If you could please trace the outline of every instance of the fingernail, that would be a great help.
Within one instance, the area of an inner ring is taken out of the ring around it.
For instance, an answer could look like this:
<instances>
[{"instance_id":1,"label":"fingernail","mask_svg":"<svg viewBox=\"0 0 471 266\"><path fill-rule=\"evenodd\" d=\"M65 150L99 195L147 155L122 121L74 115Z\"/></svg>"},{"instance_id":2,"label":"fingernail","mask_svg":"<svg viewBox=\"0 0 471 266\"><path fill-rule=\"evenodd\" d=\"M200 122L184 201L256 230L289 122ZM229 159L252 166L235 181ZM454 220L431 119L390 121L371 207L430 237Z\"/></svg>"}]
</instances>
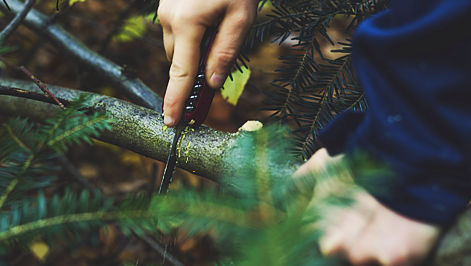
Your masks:
<instances>
[{"instance_id":1,"label":"fingernail","mask_svg":"<svg viewBox=\"0 0 471 266\"><path fill-rule=\"evenodd\" d=\"M164 119L164 124L171 127L172 126L174 125L174 121L171 117L167 116L165 116Z\"/></svg>"},{"instance_id":2,"label":"fingernail","mask_svg":"<svg viewBox=\"0 0 471 266\"><path fill-rule=\"evenodd\" d=\"M223 86L225 79L225 75L217 74L219 73L214 73L211 77L210 81L212 85L213 88L218 89Z\"/></svg>"}]
</instances>

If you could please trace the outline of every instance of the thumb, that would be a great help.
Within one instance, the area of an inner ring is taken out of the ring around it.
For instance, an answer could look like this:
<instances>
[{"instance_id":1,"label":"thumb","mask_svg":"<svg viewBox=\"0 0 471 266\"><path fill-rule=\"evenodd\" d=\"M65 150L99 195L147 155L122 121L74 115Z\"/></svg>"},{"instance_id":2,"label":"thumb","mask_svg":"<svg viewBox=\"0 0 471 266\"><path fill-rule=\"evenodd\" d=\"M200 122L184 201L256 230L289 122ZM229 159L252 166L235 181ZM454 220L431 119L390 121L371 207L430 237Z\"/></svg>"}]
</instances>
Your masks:
<instances>
[{"instance_id":1,"label":"thumb","mask_svg":"<svg viewBox=\"0 0 471 266\"><path fill-rule=\"evenodd\" d=\"M227 14L223 21L221 23L209 55L206 70L207 77L209 86L215 89L222 87L233 66L244 40L245 36L253 21L255 14L240 11Z\"/></svg>"}]
</instances>

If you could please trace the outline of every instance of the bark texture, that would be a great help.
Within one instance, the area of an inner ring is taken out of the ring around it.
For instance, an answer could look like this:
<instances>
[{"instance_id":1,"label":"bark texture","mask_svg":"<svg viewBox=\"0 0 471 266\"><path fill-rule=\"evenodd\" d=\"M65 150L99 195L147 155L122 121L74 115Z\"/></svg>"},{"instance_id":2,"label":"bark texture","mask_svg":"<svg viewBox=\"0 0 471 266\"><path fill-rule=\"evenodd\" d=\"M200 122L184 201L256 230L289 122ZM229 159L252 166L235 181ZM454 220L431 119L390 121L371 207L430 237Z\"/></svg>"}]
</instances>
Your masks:
<instances>
[{"instance_id":1,"label":"bark texture","mask_svg":"<svg viewBox=\"0 0 471 266\"><path fill-rule=\"evenodd\" d=\"M58 97L68 100L72 100L82 93L93 95L92 106L98 110L103 110L109 113L113 121L113 129L102 135L99 139L134 151L138 153L165 162L174 134L173 129L165 129L161 113L124 101L106 96L48 85L52 93ZM197 130L186 133L182 140L178 153L177 166L219 182L223 175L227 178L232 171L231 166L224 163L224 156L236 143L237 133L224 133L202 126ZM437 247L436 254L426 265L445 266L452 266L471 265L471 210L467 210L444 235ZM56 105L13 96L0 95L0 113L15 116L20 115L41 121L53 115L61 109ZM7 79L0 79L0 86L15 87L30 91L41 92L34 83L23 81ZM230 184L231 180L223 179Z\"/></svg>"},{"instance_id":2,"label":"bark texture","mask_svg":"<svg viewBox=\"0 0 471 266\"><path fill-rule=\"evenodd\" d=\"M113 122L113 130L103 134L99 139L109 143L115 144L149 157L162 161L166 160L174 134L174 129L165 129L162 117L160 113L125 101L110 97L48 85L51 92L59 98L71 100L77 97L80 93L93 94L93 107L108 112ZM177 152L179 156L177 160L177 167L188 170L200 175L216 181L221 177L224 171L231 171L223 162L223 156L235 143L236 134L220 132L201 125L199 129L187 132L181 139ZM0 113L16 116L20 115L41 121L51 116L59 110L58 106L33 100L10 96L0 95ZM5 79L0 79L0 86L19 88L30 91L41 92L33 82Z\"/></svg>"},{"instance_id":3,"label":"bark texture","mask_svg":"<svg viewBox=\"0 0 471 266\"><path fill-rule=\"evenodd\" d=\"M126 77L122 72L122 68L91 50L71 35L60 26L48 24L48 18L32 8L22 22L32 30L51 41L56 47L61 52L102 76L124 92L134 102L147 108L142 107L114 98L93 94L93 107L104 110L110 114L113 120L113 130L102 135L100 139L106 142L113 143L141 154L165 162L174 133L172 129L164 130L164 124L159 112L152 110L159 110L163 100L158 96L139 79ZM225 173L231 173L231 167L224 164L224 154L234 146L237 134L224 133L210 129L205 126L193 132L188 132L182 140L179 151L180 156L177 162L178 167L191 171L216 181ZM444 235L442 239L438 244L435 255L426 265L444 266L463 265L471 265L471 210L467 210ZM58 106L18 97L0 95L0 113L14 115L21 115L41 121L51 116L59 110ZM16 80L0 79L0 85L40 92L34 83ZM48 86L55 96L71 100L83 92L52 86ZM23 11L24 4L17 0L7 0L13 14ZM3 12L9 12L4 5L0 5Z\"/></svg>"}]
</instances>

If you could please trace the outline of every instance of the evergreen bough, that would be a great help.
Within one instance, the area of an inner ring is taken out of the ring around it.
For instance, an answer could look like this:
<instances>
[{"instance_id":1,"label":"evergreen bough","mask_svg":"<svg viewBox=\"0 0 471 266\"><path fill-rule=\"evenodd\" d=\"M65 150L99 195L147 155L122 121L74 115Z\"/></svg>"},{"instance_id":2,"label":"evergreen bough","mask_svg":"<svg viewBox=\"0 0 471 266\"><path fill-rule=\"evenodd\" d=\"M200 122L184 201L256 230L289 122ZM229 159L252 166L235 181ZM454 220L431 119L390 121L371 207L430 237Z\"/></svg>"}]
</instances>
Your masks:
<instances>
[{"instance_id":1,"label":"evergreen bough","mask_svg":"<svg viewBox=\"0 0 471 266\"><path fill-rule=\"evenodd\" d=\"M267 17L253 27L246 40L246 50L254 46L257 41L270 40L281 44L290 39L295 41L288 54L280 58L282 64L278 71L279 77L272 82L272 90L266 91L267 99L265 110L273 111L272 120L279 121L293 125L293 136L296 140L295 155L307 160L319 147L317 139L320 130L337 114L348 109L363 111L368 107L362 90L357 83L351 61L351 43L349 39L339 43L344 48L333 50L341 54L337 59L331 59L324 56L321 49L322 43L326 42L331 45L335 44L329 36L328 31L329 27L333 25L336 19L344 18L344 23L348 23L344 35L351 36L356 26L367 17L386 8L389 0L261 0L261 6L271 1L272 9Z\"/></svg>"},{"instance_id":2,"label":"evergreen bough","mask_svg":"<svg viewBox=\"0 0 471 266\"><path fill-rule=\"evenodd\" d=\"M68 232L75 236L75 240L80 240L80 232L93 230L109 222L118 221L124 233L142 233L146 230L155 230L155 216L148 212L149 201L148 197L140 196L133 196L119 203L115 203L112 199L104 199L100 191L91 192L84 190L78 193L67 187L63 193L56 192L46 197L42 189L54 187L54 182L58 177L58 169L56 159L73 144L91 143L91 137L97 137L100 132L111 129L111 122L104 113L91 111L87 103L89 99L85 96L81 96L55 117L47 120L45 124L37 124L21 118L11 119L3 124L0 133L0 252L4 254L13 248L19 246L27 247L30 242L39 239L48 240L52 243L59 238L66 236Z\"/></svg>"}]
</instances>

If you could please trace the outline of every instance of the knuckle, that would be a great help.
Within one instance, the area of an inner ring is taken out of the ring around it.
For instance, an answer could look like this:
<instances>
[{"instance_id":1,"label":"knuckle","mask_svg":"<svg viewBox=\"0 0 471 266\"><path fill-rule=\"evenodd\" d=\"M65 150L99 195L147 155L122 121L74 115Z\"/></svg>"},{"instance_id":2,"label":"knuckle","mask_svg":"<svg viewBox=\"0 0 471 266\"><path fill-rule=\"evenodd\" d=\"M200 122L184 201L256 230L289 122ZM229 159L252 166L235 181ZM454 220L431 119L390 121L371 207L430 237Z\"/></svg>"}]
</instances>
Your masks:
<instances>
[{"instance_id":1,"label":"knuckle","mask_svg":"<svg viewBox=\"0 0 471 266\"><path fill-rule=\"evenodd\" d=\"M190 77L190 75L187 69L186 69L180 64L176 62L173 62L171 66L169 71L169 75L171 80L179 80L186 79Z\"/></svg>"},{"instance_id":2,"label":"knuckle","mask_svg":"<svg viewBox=\"0 0 471 266\"><path fill-rule=\"evenodd\" d=\"M170 10L163 5L159 6L159 7L157 11L157 14L159 21L162 26L168 25L168 23L170 20L171 15L170 14Z\"/></svg>"},{"instance_id":3,"label":"knuckle","mask_svg":"<svg viewBox=\"0 0 471 266\"><path fill-rule=\"evenodd\" d=\"M181 101L182 100L172 94L167 94L165 97L164 104L164 108L166 113L171 113L175 107L179 105Z\"/></svg>"},{"instance_id":4,"label":"knuckle","mask_svg":"<svg viewBox=\"0 0 471 266\"><path fill-rule=\"evenodd\" d=\"M187 32L189 28L189 26L196 24L197 24L197 19L199 18L198 13L197 13L191 8L187 8L185 9L176 11L172 19L172 28L174 31L178 31Z\"/></svg>"},{"instance_id":5,"label":"knuckle","mask_svg":"<svg viewBox=\"0 0 471 266\"><path fill-rule=\"evenodd\" d=\"M329 256L341 253L344 253L345 250L344 241L336 235L333 235L328 233L322 237L319 241L319 246L321 253L325 256Z\"/></svg>"},{"instance_id":6,"label":"knuckle","mask_svg":"<svg viewBox=\"0 0 471 266\"><path fill-rule=\"evenodd\" d=\"M255 16L252 14L248 12L237 12L233 17L233 22L235 26L243 28L247 28L251 26L253 23L255 19Z\"/></svg>"},{"instance_id":7,"label":"knuckle","mask_svg":"<svg viewBox=\"0 0 471 266\"><path fill-rule=\"evenodd\" d=\"M235 59L236 61L236 51L234 48L230 48L228 49L215 51L218 62L221 65L225 68L229 68L233 66Z\"/></svg>"},{"instance_id":8,"label":"knuckle","mask_svg":"<svg viewBox=\"0 0 471 266\"><path fill-rule=\"evenodd\" d=\"M398 253L394 253L384 254L380 260L381 263L385 265L392 266L396 266L405 265L409 263L411 259L412 255L407 252L396 252Z\"/></svg>"},{"instance_id":9,"label":"knuckle","mask_svg":"<svg viewBox=\"0 0 471 266\"><path fill-rule=\"evenodd\" d=\"M163 27L167 27L172 29L172 31L186 31L188 28L188 23L194 24L196 18L198 18L198 14L194 10L193 8L173 8L167 5L165 6L160 6L157 11L158 17L160 22Z\"/></svg>"},{"instance_id":10,"label":"knuckle","mask_svg":"<svg viewBox=\"0 0 471 266\"><path fill-rule=\"evenodd\" d=\"M370 262L370 257L366 254L362 252L347 252L347 256L351 264L356 265L364 265Z\"/></svg>"}]
</instances>

